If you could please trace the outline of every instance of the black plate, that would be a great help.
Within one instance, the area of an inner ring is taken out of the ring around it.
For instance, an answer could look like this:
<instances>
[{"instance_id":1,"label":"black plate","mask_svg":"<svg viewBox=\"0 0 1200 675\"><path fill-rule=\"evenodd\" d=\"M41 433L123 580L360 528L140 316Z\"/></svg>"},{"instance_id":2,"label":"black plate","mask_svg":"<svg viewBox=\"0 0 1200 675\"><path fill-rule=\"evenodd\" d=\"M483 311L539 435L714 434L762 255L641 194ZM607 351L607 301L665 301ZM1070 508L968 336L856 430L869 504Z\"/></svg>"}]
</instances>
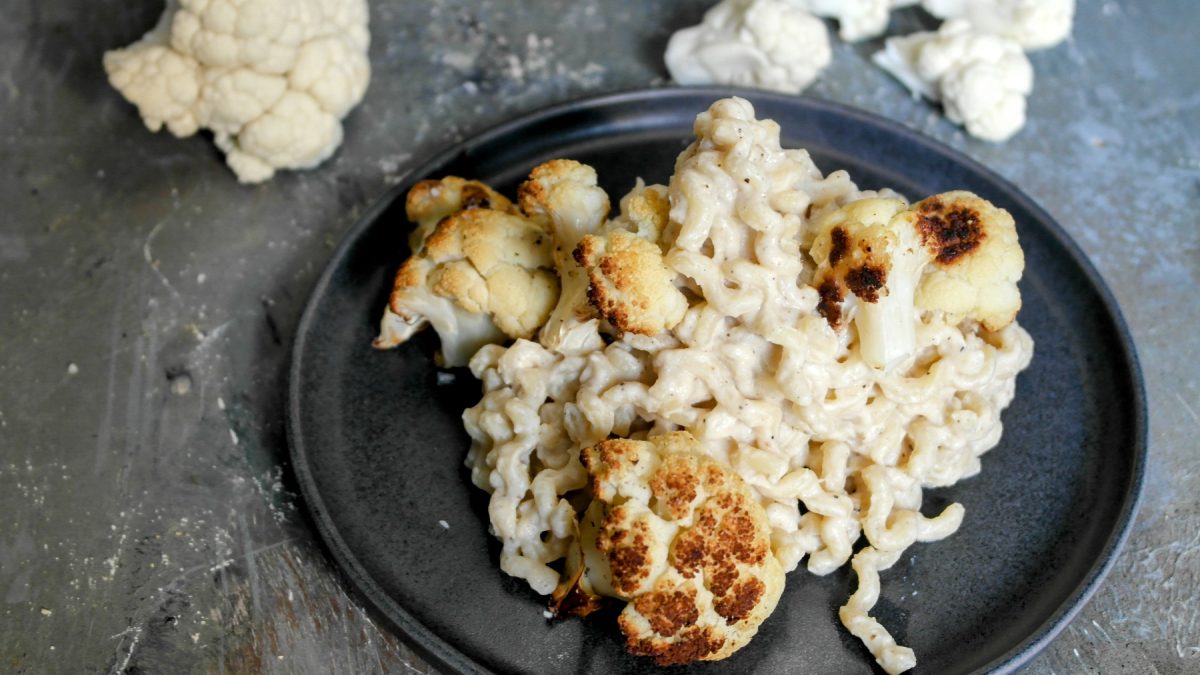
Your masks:
<instances>
[{"instance_id":1,"label":"black plate","mask_svg":"<svg viewBox=\"0 0 1200 675\"><path fill-rule=\"evenodd\" d=\"M449 386L437 386L431 337L385 353L370 349L392 274L406 253L403 196L415 179L453 174L484 180L509 195L532 166L556 156L592 163L615 202L638 178L664 183L691 133L694 116L716 99L736 93L753 101L759 115L779 121L787 147L807 147L824 172L846 168L862 188L890 186L914 198L954 188L973 190L1014 214L1027 260L1020 320L1036 341L1036 357L1018 381L1016 401L1004 415L1004 440L984 458L982 474L950 488L926 492L930 509L958 500L967 508L962 530L946 541L916 546L884 577L877 615L901 643L915 648L921 672L1011 671L1047 644L1085 602L1111 564L1133 518L1146 461L1146 403L1133 345L1112 296L1078 247L1048 215L1015 187L965 156L890 122L860 111L817 100L726 89L669 89L625 93L558 106L506 124L436 156L388 194L346 235L313 293L296 335L290 383L289 433L294 468L321 535L353 586L426 656L451 672L651 672L653 664L625 655L611 616L548 623L542 616L544 600L498 569L498 546L488 533L485 495L470 485L462 463L469 443L459 415L479 399L479 386L464 369ZM696 672L872 672L871 655L838 623L837 610L856 583L848 567L823 578L800 569L790 574L781 603L751 644L724 662L693 667Z\"/></svg>"}]
</instances>

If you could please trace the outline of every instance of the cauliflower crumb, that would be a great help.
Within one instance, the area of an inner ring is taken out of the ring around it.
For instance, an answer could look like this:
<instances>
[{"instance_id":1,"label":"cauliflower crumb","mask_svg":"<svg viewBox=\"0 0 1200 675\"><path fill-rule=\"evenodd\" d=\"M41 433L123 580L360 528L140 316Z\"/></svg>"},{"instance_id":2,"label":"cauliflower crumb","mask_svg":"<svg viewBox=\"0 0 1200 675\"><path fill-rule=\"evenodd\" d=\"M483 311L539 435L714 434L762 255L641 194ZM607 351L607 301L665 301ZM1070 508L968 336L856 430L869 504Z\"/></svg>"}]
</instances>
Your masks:
<instances>
[{"instance_id":1,"label":"cauliflower crumb","mask_svg":"<svg viewBox=\"0 0 1200 675\"><path fill-rule=\"evenodd\" d=\"M361 101L370 79L368 17L366 0L169 0L159 23L138 42L104 54L104 66L111 84L136 106L148 129L156 132L164 126L177 137L188 137L203 128L213 131L215 144L226 154L227 164L244 184L269 180L277 169L310 169L327 159L342 142L342 119Z\"/></svg>"},{"instance_id":2,"label":"cauliflower crumb","mask_svg":"<svg viewBox=\"0 0 1200 675\"><path fill-rule=\"evenodd\" d=\"M706 12L701 24L677 31L669 40L664 59L672 78L680 84L708 84L712 83L759 87L789 93L799 93L809 86L830 62L831 52L826 28L820 20L786 0L724 0Z\"/></svg>"}]
</instances>

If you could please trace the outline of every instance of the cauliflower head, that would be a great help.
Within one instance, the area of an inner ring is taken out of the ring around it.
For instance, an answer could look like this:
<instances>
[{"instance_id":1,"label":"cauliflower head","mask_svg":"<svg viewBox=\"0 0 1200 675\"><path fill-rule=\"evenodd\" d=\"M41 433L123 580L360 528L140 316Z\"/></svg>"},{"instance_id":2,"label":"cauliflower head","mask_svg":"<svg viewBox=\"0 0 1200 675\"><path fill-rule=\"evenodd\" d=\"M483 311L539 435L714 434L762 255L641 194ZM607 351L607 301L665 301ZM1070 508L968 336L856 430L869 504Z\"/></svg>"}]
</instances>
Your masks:
<instances>
[{"instance_id":1,"label":"cauliflower head","mask_svg":"<svg viewBox=\"0 0 1200 675\"><path fill-rule=\"evenodd\" d=\"M673 327L681 321L688 307L687 299L673 283L675 275L664 263L662 252L656 244L623 230L616 230L607 235L586 235L574 251L575 260L585 270L589 282L588 301L619 333L630 332L651 336Z\"/></svg>"},{"instance_id":2,"label":"cauliflower head","mask_svg":"<svg viewBox=\"0 0 1200 675\"><path fill-rule=\"evenodd\" d=\"M698 442L685 432L674 432L643 441L612 439L582 451L581 460L589 472L593 500L580 525L580 553L575 559L576 575L555 597L595 593L627 601L617 620L632 654L653 657L660 666L725 658L749 642L777 604L784 586L784 571L771 550L768 517L750 489L732 469L704 455Z\"/></svg>"},{"instance_id":3,"label":"cauliflower head","mask_svg":"<svg viewBox=\"0 0 1200 675\"><path fill-rule=\"evenodd\" d=\"M930 14L943 19L961 18L967 20L977 31L998 34L1017 42L1026 52L1057 46L1068 37L1072 28L1076 0L923 0L922 5Z\"/></svg>"},{"instance_id":4,"label":"cauliflower head","mask_svg":"<svg viewBox=\"0 0 1200 675\"><path fill-rule=\"evenodd\" d=\"M448 176L438 180L421 180L411 188L406 197L406 214L409 221L416 224L408 239L411 252L418 252L427 238L442 219L464 209L483 208L515 214L517 210L508 199L480 181L467 180L454 176Z\"/></svg>"},{"instance_id":5,"label":"cauliflower head","mask_svg":"<svg viewBox=\"0 0 1200 675\"><path fill-rule=\"evenodd\" d=\"M818 266L813 281L820 296L818 310L835 330L844 327L851 315L858 334L860 355L870 366L886 370L906 362L915 353L915 325L921 312L941 311L949 322L971 319L996 332L1013 321L1021 303L1017 285L1025 263L1011 215L971 193L959 191L934 195L908 208L902 200L887 198L858 199L820 218L810 255Z\"/></svg>"},{"instance_id":6,"label":"cauliflower head","mask_svg":"<svg viewBox=\"0 0 1200 675\"><path fill-rule=\"evenodd\" d=\"M799 93L809 86L830 62L831 52L827 31L822 22L787 0L723 0L708 11L699 25L677 31L669 40L664 58L671 77L680 84L726 84L764 88L789 93Z\"/></svg>"},{"instance_id":7,"label":"cauliflower head","mask_svg":"<svg viewBox=\"0 0 1200 675\"><path fill-rule=\"evenodd\" d=\"M427 324L432 324L440 339L443 365L450 367L464 365L481 346L511 338L530 338L542 325L557 301L559 288L554 269L551 237L540 225L518 215L481 207L463 210L440 220L420 250L401 265L381 325L381 333L374 343L376 349L399 346Z\"/></svg>"},{"instance_id":8,"label":"cauliflower head","mask_svg":"<svg viewBox=\"0 0 1200 675\"><path fill-rule=\"evenodd\" d=\"M996 142L1007 140L1023 127L1026 119L1026 100L1033 87L1033 70L1019 43L1001 35L980 32L964 19L954 19L944 23L937 32L926 32L888 39L884 49L874 55L876 63L892 74L914 93L942 103L948 120L964 126L971 135L981 139Z\"/></svg>"},{"instance_id":9,"label":"cauliflower head","mask_svg":"<svg viewBox=\"0 0 1200 675\"><path fill-rule=\"evenodd\" d=\"M588 300L588 280L586 272L576 263L573 253L585 235L597 233L606 220L611 206L608 195L597 183L597 176L593 167L571 160L552 160L533 168L527 180L518 188L518 201L521 211L529 218L542 224L553 235L553 256L560 280L562 291L551 315L540 333L539 342L551 350L566 354L586 353L600 348L599 322Z\"/></svg>"},{"instance_id":10,"label":"cauliflower head","mask_svg":"<svg viewBox=\"0 0 1200 675\"><path fill-rule=\"evenodd\" d=\"M138 42L104 54L104 66L111 84L136 107L151 132L165 127L177 137L188 137L203 128L213 131L215 144L226 154L226 162L243 183L257 183L271 178L277 169L310 169L328 158L342 142L342 119L362 99L370 79L368 13L366 0L169 0L159 23Z\"/></svg>"}]
</instances>

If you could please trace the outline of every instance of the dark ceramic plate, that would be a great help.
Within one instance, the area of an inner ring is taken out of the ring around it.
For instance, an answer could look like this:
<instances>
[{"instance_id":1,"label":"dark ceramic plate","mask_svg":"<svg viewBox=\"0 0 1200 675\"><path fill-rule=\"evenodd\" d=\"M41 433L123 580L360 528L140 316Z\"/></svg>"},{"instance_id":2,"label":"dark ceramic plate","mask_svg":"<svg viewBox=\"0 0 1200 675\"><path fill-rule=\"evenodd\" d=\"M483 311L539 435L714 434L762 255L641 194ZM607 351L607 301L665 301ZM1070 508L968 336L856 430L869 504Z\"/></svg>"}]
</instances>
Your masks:
<instances>
[{"instance_id":1,"label":"dark ceramic plate","mask_svg":"<svg viewBox=\"0 0 1200 675\"><path fill-rule=\"evenodd\" d=\"M690 135L694 117L716 99L736 92L752 100L759 115L780 122L787 147L807 147L823 170L847 169L862 188L890 186L914 198L957 187L977 192L1015 215L1027 260L1020 320L1036 341L1036 357L1019 381L1001 443L986 455L982 474L950 488L926 492L929 513L957 500L967 508L962 530L946 541L914 546L884 578L877 618L918 655L918 672L1012 671L1054 638L1097 587L1128 530L1139 494L1146 457L1145 399L1133 345L1113 298L1080 250L1048 215L1012 185L955 151L888 121L845 107L811 99L717 89L670 89L635 92L571 103L518 119L452 148L421 167L377 204L345 237L315 289L296 335L290 383L289 431L294 470L321 535L354 588L424 655L447 670L463 672L588 673L651 672L653 664L626 655L611 616L549 622L542 615L544 600L498 569L498 545L488 533L485 495L471 486L462 464L468 445L459 415L479 399L479 386L464 369L452 385L438 386L429 335L393 352L370 349L394 269L407 253L403 195L415 179L453 174L484 180L509 195L532 166L553 157L571 157L594 165L614 201L639 177L664 183ZM818 578L801 569L792 573L778 608L751 644L722 663L695 666L695 672L872 672L871 655L838 623L837 610L856 584L848 569Z\"/></svg>"}]
</instances>

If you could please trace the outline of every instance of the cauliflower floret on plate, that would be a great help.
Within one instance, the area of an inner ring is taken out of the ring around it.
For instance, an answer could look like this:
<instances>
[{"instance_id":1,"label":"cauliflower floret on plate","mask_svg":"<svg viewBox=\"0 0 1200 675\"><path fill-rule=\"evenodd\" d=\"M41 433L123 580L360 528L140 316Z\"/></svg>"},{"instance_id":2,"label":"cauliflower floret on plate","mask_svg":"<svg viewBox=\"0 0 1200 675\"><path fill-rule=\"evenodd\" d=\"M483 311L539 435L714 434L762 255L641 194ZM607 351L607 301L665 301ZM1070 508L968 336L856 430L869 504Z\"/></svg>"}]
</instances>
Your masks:
<instances>
[{"instance_id":1,"label":"cauliflower floret on plate","mask_svg":"<svg viewBox=\"0 0 1200 675\"><path fill-rule=\"evenodd\" d=\"M941 311L952 324L968 318L980 322L988 331L998 331L1013 321L1022 303L1017 285L1025 266L1012 215L970 192L956 191L932 196L908 208L902 200L887 198L858 199L820 218L810 255L818 266L813 282L821 297L818 310L836 330L844 326L851 315L858 333L860 354L869 365L886 370L906 362L914 353L919 312Z\"/></svg>"},{"instance_id":2,"label":"cauliflower floret on plate","mask_svg":"<svg viewBox=\"0 0 1200 675\"><path fill-rule=\"evenodd\" d=\"M464 209L485 208L508 213L517 213L516 209L508 199L480 181L463 179L455 176L448 176L438 180L427 179L418 182L409 191L406 198L406 213L408 220L416 224L409 238L410 252L418 252L428 236L442 219Z\"/></svg>"},{"instance_id":3,"label":"cauliflower floret on plate","mask_svg":"<svg viewBox=\"0 0 1200 675\"><path fill-rule=\"evenodd\" d=\"M575 260L587 272L589 301L620 335L627 332L653 336L678 324L688 308L687 299L673 283L675 275L665 264L660 248L654 243L623 230L617 230L605 235L585 235L574 251Z\"/></svg>"},{"instance_id":4,"label":"cauliflower floret on plate","mask_svg":"<svg viewBox=\"0 0 1200 675\"><path fill-rule=\"evenodd\" d=\"M924 236L939 239L938 252L933 258L931 268L923 277L915 295L916 306L923 311L943 311L951 321L970 319L978 321L989 331L999 331L1013 322L1022 305L1018 283L1023 274L1025 263L1014 220L1008 212L967 191L954 191L932 196L916 204L907 216Z\"/></svg>"},{"instance_id":5,"label":"cauliflower floret on plate","mask_svg":"<svg viewBox=\"0 0 1200 675\"><path fill-rule=\"evenodd\" d=\"M551 236L539 225L521 216L486 208L472 208L441 219L420 250L400 266L374 347L391 348L403 343L428 323L439 333L443 365L463 366L481 346L511 338L530 338L546 320L558 297L558 280L554 273Z\"/></svg>"},{"instance_id":6,"label":"cauliflower floret on plate","mask_svg":"<svg viewBox=\"0 0 1200 675\"><path fill-rule=\"evenodd\" d=\"M588 277L572 255L585 235L597 233L606 220L611 206L608 195L597 183L597 176L593 167L571 160L552 160L534 168L517 193L521 211L547 228L554 237L554 263L558 271L562 290L557 304L541 332L539 342L549 349L566 354L577 354L596 350L603 344L599 334L599 323L588 300Z\"/></svg>"},{"instance_id":7,"label":"cauliflower floret on plate","mask_svg":"<svg viewBox=\"0 0 1200 675\"><path fill-rule=\"evenodd\" d=\"M328 158L341 143L343 132L341 120L362 99L370 78L368 16L366 0L169 0L157 26L136 43L104 54L104 66L112 85L136 106L151 132L166 126L177 137L187 137L206 127L241 182L254 183L269 180L277 169L310 169Z\"/></svg>"},{"instance_id":8,"label":"cauliflower floret on plate","mask_svg":"<svg viewBox=\"0 0 1200 675\"><path fill-rule=\"evenodd\" d=\"M568 580L555 593L556 609L595 605L589 601L599 594L628 601L617 620L631 653L653 657L660 666L725 658L749 642L777 604L784 586L784 571L772 552L768 517L750 489L732 469L702 454L700 444L686 432L675 432L640 441L613 439L584 450L580 458L589 473L594 500L581 520L579 550L568 562Z\"/></svg>"}]
</instances>

